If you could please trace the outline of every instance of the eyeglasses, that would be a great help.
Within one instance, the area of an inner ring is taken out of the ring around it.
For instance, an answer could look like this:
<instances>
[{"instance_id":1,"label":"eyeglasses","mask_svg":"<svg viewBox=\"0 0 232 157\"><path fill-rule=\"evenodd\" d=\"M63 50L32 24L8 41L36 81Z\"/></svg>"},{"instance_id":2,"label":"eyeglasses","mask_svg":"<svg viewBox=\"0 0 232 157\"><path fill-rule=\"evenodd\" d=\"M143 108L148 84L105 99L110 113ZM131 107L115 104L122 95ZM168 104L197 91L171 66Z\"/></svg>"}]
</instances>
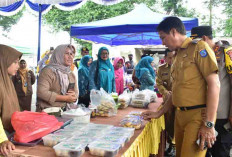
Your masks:
<instances>
[{"instance_id":1,"label":"eyeglasses","mask_svg":"<svg viewBox=\"0 0 232 157\"><path fill-rule=\"evenodd\" d=\"M110 54L108 53L101 53L101 56L108 56Z\"/></svg>"}]
</instances>

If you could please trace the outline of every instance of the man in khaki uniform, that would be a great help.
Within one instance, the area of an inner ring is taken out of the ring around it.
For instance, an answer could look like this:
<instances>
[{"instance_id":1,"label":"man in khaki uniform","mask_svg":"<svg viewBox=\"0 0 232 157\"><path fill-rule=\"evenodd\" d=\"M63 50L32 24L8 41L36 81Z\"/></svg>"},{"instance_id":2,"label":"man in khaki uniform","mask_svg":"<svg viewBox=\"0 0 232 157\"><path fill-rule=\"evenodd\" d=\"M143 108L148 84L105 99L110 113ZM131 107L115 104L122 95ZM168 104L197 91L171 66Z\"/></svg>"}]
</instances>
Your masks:
<instances>
[{"instance_id":1,"label":"man in khaki uniform","mask_svg":"<svg viewBox=\"0 0 232 157\"><path fill-rule=\"evenodd\" d=\"M208 150L207 155L207 157L229 157L230 155L230 150L232 143L232 134L228 131L225 129L224 125L226 126L232 124L232 93L231 89L232 81L232 70L227 67L232 67L232 61L229 55L228 56L228 52L232 50L232 48L228 42L226 41L219 41L215 43L213 40L212 32L212 28L209 26L200 26L192 28L191 32L191 36L195 41L202 40L208 43L210 47L214 50L217 59L219 70L219 78L221 85L218 108L217 113L217 118L215 128L218 133L217 139L215 143L212 148Z\"/></svg>"},{"instance_id":2,"label":"man in khaki uniform","mask_svg":"<svg viewBox=\"0 0 232 157\"><path fill-rule=\"evenodd\" d=\"M162 64L164 65L159 66L157 74L156 83L157 86L160 94L162 94L163 98L164 103L165 102L170 94L171 94L171 85L170 74L172 62L173 57L175 52L168 49L166 49L164 58L166 63ZM175 155L175 151L174 132L174 123L175 113L175 109L173 106L165 115L165 126L167 138L167 141L169 145L169 147L165 152L165 156L173 156Z\"/></svg>"},{"instance_id":3,"label":"man in khaki uniform","mask_svg":"<svg viewBox=\"0 0 232 157\"><path fill-rule=\"evenodd\" d=\"M219 96L220 84L217 72L218 70L215 54L206 42L201 41L194 43L191 38L186 37L186 31L184 25L180 19L176 17L168 17L161 22L157 28L158 32L163 44L171 50L175 50L176 54L171 70L172 89L172 93L162 109L157 112L147 111L142 114L144 119L157 118L164 114L173 105L177 108L175 118L175 130L176 152L176 157L205 157L206 149L204 151L204 145L206 141L208 147L212 147L216 139L215 135L214 122L216 119L216 113L218 104ZM199 147L196 140L200 139Z\"/></svg>"}]
</instances>

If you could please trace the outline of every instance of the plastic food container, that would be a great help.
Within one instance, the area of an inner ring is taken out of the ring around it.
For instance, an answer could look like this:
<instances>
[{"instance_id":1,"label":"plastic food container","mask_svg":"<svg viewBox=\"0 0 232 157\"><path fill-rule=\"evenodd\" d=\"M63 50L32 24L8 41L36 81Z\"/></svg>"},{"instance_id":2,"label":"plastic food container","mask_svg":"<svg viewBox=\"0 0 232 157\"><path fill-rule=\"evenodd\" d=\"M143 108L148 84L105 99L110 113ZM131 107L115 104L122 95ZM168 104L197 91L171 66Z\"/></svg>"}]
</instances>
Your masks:
<instances>
[{"instance_id":1,"label":"plastic food container","mask_svg":"<svg viewBox=\"0 0 232 157\"><path fill-rule=\"evenodd\" d=\"M65 136L70 135L70 136L75 134L75 131L77 130L71 130L61 129L56 131L52 134L60 135L64 135Z\"/></svg>"},{"instance_id":2,"label":"plastic food container","mask_svg":"<svg viewBox=\"0 0 232 157\"><path fill-rule=\"evenodd\" d=\"M91 143L90 143L88 147L89 147L90 153L90 154L98 156L110 157L114 157L118 152L121 146L120 144L112 143L103 142L99 141L95 141Z\"/></svg>"},{"instance_id":3,"label":"plastic food container","mask_svg":"<svg viewBox=\"0 0 232 157\"><path fill-rule=\"evenodd\" d=\"M105 136L98 138L98 142L99 141L106 143L111 143L120 144L122 148L124 146L126 141L127 141L127 138L126 137L122 137L110 136Z\"/></svg>"},{"instance_id":4,"label":"plastic food container","mask_svg":"<svg viewBox=\"0 0 232 157\"><path fill-rule=\"evenodd\" d=\"M118 138L125 137L126 138L126 142L128 142L133 135L131 133L125 132L111 131L107 132L104 136L113 136Z\"/></svg>"},{"instance_id":5,"label":"plastic food container","mask_svg":"<svg viewBox=\"0 0 232 157\"><path fill-rule=\"evenodd\" d=\"M89 131L85 132L81 132L75 135L74 137L87 138L92 138L102 136L102 133L100 132L94 132Z\"/></svg>"},{"instance_id":6,"label":"plastic food container","mask_svg":"<svg viewBox=\"0 0 232 157\"><path fill-rule=\"evenodd\" d=\"M95 138L94 138L88 137L90 138L76 136L74 137L73 137L67 140L66 142L71 143L80 144L84 147L87 147L87 145L95 140Z\"/></svg>"},{"instance_id":7,"label":"plastic food container","mask_svg":"<svg viewBox=\"0 0 232 157\"><path fill-rule=\"evenodd\" d=\"M119 132L129 134L127 135L131 138L134 134L135 128L131 128L119 127L114 127L110 130L113 132Z\"/></svg>"},{"instance_id":8,"label":"plastic food container","mask_svg":"<svg viewBox=\"0 0 232 157\"><path fill-rule=\"evenodd\" d=\"M84 148L81 144L77 144L68 142L62 142L58 144L53 147L53 149L54 149L57 156L68 157L80 157L85 151L85 146Z\"/></svg>"},{"instance_id":9,"label":"plastic food container","mask_svg":"<svg viewBox=\"0 0 232 157\"><path fill-rule=\"evenodd\" d=\"M110 129L114 127L113 125L99 124L90 123L88 126L90 128L95 128L106 129Z\"/></svg>"},{"instance_id":10,"label":"plastic food container","mask_svg":"<svg viewBox=\"0 0 232 157\"><path fill-rule=\"evenodd\" d=\"M88 108L84 109L79 108L77 109L73 109L66 111L62 114L62 118L71 118L75 121L73 122L84 123L88 123L90 122L91 110L87 109Z\"/></svg>"},{"instance_id":11,"label":"plastic food container","mask_svg":"<svg viewBox=\"0 0 232 157\"><path fill-rule=\"evenodd\" d=\"M58 143L63 141L69 138L70 138L70 136L51 134L49 134L47 135L43 137L42 137L44 145L46 146L50 146L51 147L57 144Z\"/></svg>"},{"instance_id":12,"label":"plastic food container","mask_svg":"<svg viewBox=\"0 0 232 157\"><path fill-rule=\"evenodd\" d=\"M75 122L71 123L71 124L66 126L64 129L65 130L69 130L78 131L82 129L83 129L89 125L86 123L73 123Z\"/></svg>"}]
</instances>

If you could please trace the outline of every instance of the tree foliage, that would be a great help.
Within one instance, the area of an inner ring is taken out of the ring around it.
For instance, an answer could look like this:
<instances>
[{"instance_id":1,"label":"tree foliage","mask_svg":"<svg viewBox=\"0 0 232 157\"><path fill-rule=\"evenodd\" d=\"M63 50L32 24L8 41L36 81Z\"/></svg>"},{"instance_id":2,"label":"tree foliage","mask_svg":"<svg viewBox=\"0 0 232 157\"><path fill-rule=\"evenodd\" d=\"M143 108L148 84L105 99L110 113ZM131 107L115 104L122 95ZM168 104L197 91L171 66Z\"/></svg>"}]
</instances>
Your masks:
<instances>
[{"instance_id":1,"label":"tree foliage","mask_svg":"<svg viewBox=\"0 0 232 157\"><path fill-rule=\"evenodd\" d=\"M12 26L16 24L17 24L18 20L19 21L23 14L23 11L26 9L24 8L16 14L12 16L1 16L0 14L0 26L2 26L3 30L9 32Z\"/></svg>"},{"instance_id":2,"label":"tree foliage","mask_svg":"<svg viewBox=\"0 0 232 157\"><path fill-rule=\"evenodd\" d=\"M232 4L232 0L222 0L221 2L225 8L224 12L227 16L227 18L224 22L224 28L223 26L224 30L224 35L230 37L232 37L232 6L231 8Z\"/></svg>"},{"instance_id":3,"label":"tree foliage","mask_svg":"<svg viewBox=\"0 0 232 157\"><path fill-rule=\"evenodd\" d=\"M164 9L166 12L166 14L170 15L170 14L172 15L186 17L192 17L196 16L196 13L194 9L193 10L189 10L183 6L183 0L162 0L162 5Z\"/></svg>"}]
</instances>

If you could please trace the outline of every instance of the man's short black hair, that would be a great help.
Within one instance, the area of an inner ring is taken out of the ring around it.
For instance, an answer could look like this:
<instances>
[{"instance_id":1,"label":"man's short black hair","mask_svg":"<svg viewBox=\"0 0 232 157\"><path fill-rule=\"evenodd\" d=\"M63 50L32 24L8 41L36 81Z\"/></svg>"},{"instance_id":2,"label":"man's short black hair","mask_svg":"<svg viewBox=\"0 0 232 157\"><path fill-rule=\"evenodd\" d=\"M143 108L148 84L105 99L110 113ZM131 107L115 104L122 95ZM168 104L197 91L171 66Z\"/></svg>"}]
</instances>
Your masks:
<instances>
[{"instance_id":1,"label":"man's short black hair","mask_svg":"<svg viewBox=\"0 0 232 157\"><path fill-rule=\"evenodd\" d=\"M172 28L176 29L176 31L183 35L186 35L186 30L184 25L182 21L177 17L171 16L173 17L168 17L166 18L158 25L157 30L158 32L162 31L168 34L170 33L171 29L174 29Z\"/></svg>"},{"instance_id":2,"label":"man's short black hair","mask_svg":"<svg viewBox=\"0 0 232 157\"><path fill-rule=\"evenodd\" d=\"M128 56L133 56L133 54L128 54Z\"/></svg>"},{"instance_id":3,"label":"man's short black hair","mask_svg":"<svg viewBox=\"0 0 232 157\"><path fill-rule=\"evenodd\" d=\"M22 60L21 58L20 63L26 63L26 62L23 58Z\"/></svg>"},{"instance_id":4,"label":"man's short black hair","mask_svg":"<svg viewBox=\"0 0 232 157\"><path fill-rule=\"evenodd\" d=\"M198 27L193 27L191 30L191 36L193 39L196 38L202 38L202 36L206 36L210 39L212 40L213 38L213 31L211 26L196 26Z\"/></svg>"}]
</instances>

